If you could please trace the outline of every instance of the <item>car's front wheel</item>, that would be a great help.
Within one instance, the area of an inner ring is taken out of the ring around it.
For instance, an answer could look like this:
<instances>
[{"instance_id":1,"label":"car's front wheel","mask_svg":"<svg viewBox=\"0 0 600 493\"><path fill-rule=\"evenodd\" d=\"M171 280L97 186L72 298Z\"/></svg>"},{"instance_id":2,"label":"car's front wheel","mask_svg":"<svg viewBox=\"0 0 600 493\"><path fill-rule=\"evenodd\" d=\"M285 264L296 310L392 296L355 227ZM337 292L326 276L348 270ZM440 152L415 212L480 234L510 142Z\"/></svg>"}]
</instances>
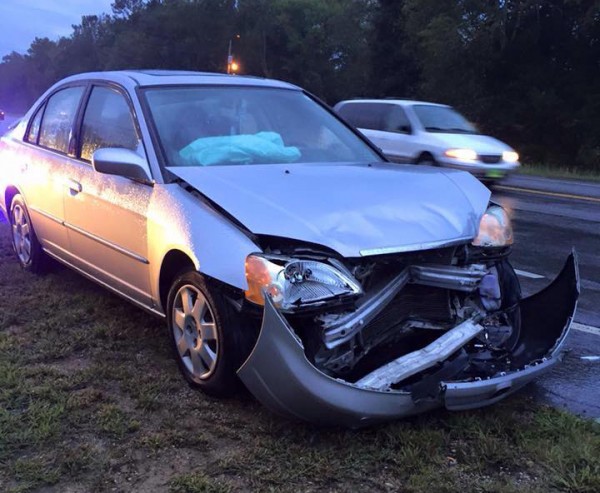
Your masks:
<instances>
[{"instance_id":1,"label":"car's front wheel","mask_svg":"<svg viewBox=\"0 0 600 493\"><path fill-rule=\"evenodd\" d=\"M18 193L11 202L9 218L11 227L11 238L14 251L21 266L26 270L37 273L43 270L46 262L46 258L34 230L29 213L22 196Z\"/></svg>"},{"instance_id":2,"label":"car's front wheel","mask_svg":"<svg viewBox=\"0 0 600 493\"><path fill-rule=\"evenodd\" d=\"M240 384L236 374L237 369L241 363L240 359L239 328L238 317L219 291L208 284L201 274L194 270L181 275L173 284L168 295L168 327L174 353L183 376L193 386L211 395L226 396L235 393Z\"/></svg>"},{"instance_id":3,"label":"car's front wheel","mask_svg":"<svg viewBox=\"0 0 600 493\"><path fill-rule=\"evenodd\" d=\"M427 153L424 153L419 156L417 163L418 165L433 166L438 166L437 162L431 154Z\"/></svg>"}]
</instances>

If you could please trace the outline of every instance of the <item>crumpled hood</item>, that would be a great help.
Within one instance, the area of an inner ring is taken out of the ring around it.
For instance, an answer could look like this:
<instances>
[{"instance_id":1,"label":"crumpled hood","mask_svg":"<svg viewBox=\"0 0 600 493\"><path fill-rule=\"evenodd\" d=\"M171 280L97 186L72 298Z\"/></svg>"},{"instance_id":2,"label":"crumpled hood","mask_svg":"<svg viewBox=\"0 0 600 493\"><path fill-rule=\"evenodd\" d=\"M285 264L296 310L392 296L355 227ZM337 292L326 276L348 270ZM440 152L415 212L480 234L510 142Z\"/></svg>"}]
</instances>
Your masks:
<instances>
[{"instance_id":1,"label":"crumpled hood","mask_svg":"<svg viewBox=\"0 0 600 493\"><path fill-rule=\"evenodd\" d=\"M480 217L485 212L491 193L472 176L465 172L375 162L372 166L361 164L309 164L194 167L172 167L168 169L215 202L255 234L290 238L326 246L346 257L430 248L440 243L472 238L477 234Z\"/></svg>"},{"instance_id":2,"label":"crumpled hood","mask_svg":"<svg viewBox=\"0 0 600 493\"><path fill-rule=\"evenodd\" d=\"M441 133L428 133L430 138L434 139L438 145L446 149L453 148L463 148L472 149L481 155L492 155L501 154L505 151L513 151L511 147L499 140L490 136L477 134Z\"/></svg>"}]
</instances>

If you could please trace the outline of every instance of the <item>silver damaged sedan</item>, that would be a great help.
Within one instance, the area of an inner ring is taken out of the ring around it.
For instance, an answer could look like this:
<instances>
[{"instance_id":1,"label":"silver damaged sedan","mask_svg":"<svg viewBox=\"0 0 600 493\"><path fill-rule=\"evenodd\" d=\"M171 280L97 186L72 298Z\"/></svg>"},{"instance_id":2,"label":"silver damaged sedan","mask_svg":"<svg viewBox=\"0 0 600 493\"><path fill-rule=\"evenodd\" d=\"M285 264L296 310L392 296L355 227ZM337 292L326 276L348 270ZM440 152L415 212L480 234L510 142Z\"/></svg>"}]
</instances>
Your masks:
<instances>
[{"instance_id":1,"label":"silver damaged sedan","mask_svg":"<svg viewBox=\"0 0 600 493\"><path fill-rule=\"evenodd\" d=\"M538 294L522 300L518 280L508 259L513 238L509 217L501 207L490 202L490 192L467 172L390 164L365 138L337 118L331 110L302 89L279 81L194 72L128 71L83 74L67 78L50 88L0 143L0 209L10 222L15 254L24 269L39 273L50 256L165 320L175 360L188 383L212 395L230 395L242 382L258 400L278 413L321 424L357 427L423 412L441 406L456 411L495 403L553 367L561 358L561 349L571 323L579 291L576 255L572 253L555 281Z\"/></svg>"}]
</instances>

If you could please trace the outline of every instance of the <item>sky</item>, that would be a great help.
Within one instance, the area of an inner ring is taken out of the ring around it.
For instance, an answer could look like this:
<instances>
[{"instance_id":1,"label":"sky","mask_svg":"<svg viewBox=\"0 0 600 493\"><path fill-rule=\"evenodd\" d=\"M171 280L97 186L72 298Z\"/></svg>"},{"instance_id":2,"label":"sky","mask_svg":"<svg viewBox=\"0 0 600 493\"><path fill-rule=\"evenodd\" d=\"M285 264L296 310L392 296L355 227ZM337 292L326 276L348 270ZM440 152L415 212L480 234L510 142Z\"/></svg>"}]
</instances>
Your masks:
<instances>
[{"instance_id":1,"label":"sky","mask_svg":"<svg viewBox=\"0 0 600 493\"><path fill-rule=\"evenodd\" d=\"M54 41L63 36L72 34L72 24L79 24L83 15L95 15L103 13L111 13L111 4L114 0L0 0L0 59L13 51L25 53L33 40L37 37L47 37Z\"/></svg>"}]
</instances>

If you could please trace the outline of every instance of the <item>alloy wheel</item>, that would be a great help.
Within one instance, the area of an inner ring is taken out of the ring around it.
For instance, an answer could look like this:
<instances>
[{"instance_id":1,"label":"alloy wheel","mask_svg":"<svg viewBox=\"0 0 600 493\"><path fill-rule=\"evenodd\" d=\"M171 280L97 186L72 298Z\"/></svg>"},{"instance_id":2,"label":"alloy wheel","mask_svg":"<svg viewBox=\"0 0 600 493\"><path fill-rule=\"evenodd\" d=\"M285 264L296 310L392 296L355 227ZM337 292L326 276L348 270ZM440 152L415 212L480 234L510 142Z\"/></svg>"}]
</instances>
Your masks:
<instances>
[{"instance_id":1,"label":"alloy wheel","mask_svg":"<svg viewBox=\"0 0 600 493\"><path fill-rule=\"evenodd\" d=\"M28 217L23 207L19 204L15 204L12 210L12 234L15 251L22 264L25 265L30 262L32 253L32 246L31 227L29 223Z\"/></svg>"},{"instance_id":2,"label":"alloy wheel","mask_svg":"<svg viewBox=\"0 0 600 493\"><path fill-rule=\"evenodd\" d=\"M213 312L205 296L199 289L192 285L186 284L179 289L175 297L172 312L172 328L174 341L180 358L187 370L196 378L204 380L212 375L217 365L219 346L219 339Z\"/></svg>"}]
</instances>

